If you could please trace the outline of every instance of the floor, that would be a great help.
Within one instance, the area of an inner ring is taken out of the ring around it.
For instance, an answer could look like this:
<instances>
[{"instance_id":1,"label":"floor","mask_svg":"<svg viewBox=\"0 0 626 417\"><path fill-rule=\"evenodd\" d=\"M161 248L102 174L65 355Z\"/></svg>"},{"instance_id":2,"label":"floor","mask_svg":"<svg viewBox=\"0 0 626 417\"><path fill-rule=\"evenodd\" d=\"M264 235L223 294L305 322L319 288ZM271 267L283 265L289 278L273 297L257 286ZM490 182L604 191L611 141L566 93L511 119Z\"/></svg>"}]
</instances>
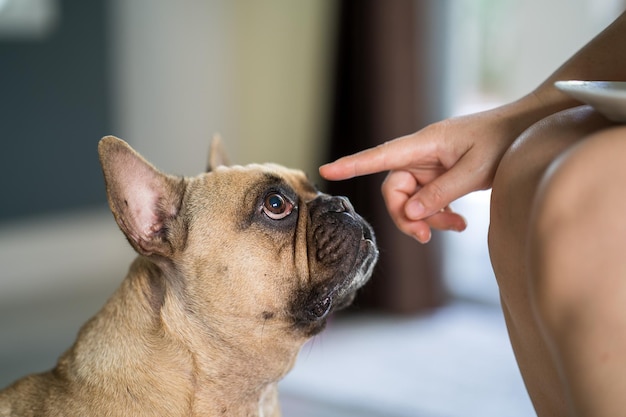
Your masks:
<instances>
[{"instance_id":1,"label":"floor","mask_svg":"<svg viewBox=\"0 0 626 417\"><path fill-rule=\"evenodd\" d=\"M304 347L294 369L281 384L285 416L356 416L417 417L494 416L525 417L534 415L511 351L500 311L492 306L458 302L441 309L428 316L407 318L380 316L357 316L341 318L332 322L327 331ZM331 408L338 410L333 414L327 414Z\"/></svg>"}]
</instances>

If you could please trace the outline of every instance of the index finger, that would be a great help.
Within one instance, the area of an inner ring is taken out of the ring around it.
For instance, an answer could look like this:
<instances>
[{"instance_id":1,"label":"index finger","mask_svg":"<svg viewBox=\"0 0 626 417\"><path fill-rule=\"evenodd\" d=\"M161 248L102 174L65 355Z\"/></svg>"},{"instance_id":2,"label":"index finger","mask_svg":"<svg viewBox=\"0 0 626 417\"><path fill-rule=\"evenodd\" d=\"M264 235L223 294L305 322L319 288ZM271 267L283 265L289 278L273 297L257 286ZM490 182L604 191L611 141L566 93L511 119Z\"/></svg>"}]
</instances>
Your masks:
<instances>
[{"instance_id":1,"label":"index finger","mask_svg":"<svg viewBox=\"0 0 626 417\"><path fill-rule=\"evenodd\" d=\"M321 166L319 170L321 176L329 180L343 180L355 177L401 168L407 166L411 161L411 153L406 150L406 137L402 137L362 151L354 154L343 157L331 163Z\"/></svg>"}]
</instances>

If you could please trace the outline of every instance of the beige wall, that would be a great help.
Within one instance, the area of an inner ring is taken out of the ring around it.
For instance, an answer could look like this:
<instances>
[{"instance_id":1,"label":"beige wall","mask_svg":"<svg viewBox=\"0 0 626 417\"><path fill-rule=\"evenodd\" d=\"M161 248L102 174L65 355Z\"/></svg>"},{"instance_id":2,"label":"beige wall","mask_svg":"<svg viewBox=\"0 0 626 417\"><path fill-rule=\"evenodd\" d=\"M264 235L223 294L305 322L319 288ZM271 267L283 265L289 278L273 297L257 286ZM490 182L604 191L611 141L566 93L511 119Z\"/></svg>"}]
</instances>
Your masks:
<instances>
[{"instance_id":1,"label":"beige wall","mask_svg":"<svg viewBox=\"0 0 626 417\"><path fill-rule=\"evenodd\" d=\"M119 133L128 139L143 153L164 169L189 175L203 168L208 140L215 131L222 134L234 162L243 163L273 161L315 172L320 160L319 149L326 125L328 86L336 2L329 0L302 1L280 0L253 1L249 0L181 0L174 2L162 0L117 0L112 18L116 25L113 41L116 65L114 69Z\"/></svg>"},{"instance_id":2,"label":"beige wall","mask_svg":"<svg viewBox=\"0 0 626 417\"><path fill-rule=\"evenodd\" d=\"M300 1L286 0L256 1L244 0L234 2L235 30L234 61L236 112L238 124L236 128L239 145L238 153L242 162L271 160L312 172L316 171L321 159L320 150L325 137L329 105L329 74L333 52L330 47L334 39L335 2L331 0Z\"/></svg>"}]
</instances>

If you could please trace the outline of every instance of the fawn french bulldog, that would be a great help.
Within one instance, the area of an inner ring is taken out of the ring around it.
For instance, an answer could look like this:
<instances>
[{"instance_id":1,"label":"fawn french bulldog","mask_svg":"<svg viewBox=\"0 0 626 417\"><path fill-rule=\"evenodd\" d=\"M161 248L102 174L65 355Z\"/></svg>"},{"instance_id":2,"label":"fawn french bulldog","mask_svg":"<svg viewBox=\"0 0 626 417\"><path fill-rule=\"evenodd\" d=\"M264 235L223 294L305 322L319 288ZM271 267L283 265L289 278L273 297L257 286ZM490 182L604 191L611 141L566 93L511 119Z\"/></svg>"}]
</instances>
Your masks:
<instances>
[{"instance_id":1,"label":"fawn french bulldog","mask_svg":"<svg viewBox=\"0 0 626 417\"><path fill-rule=\"evenodd\" d=\"M372 229L354 210L347 199L317 192L302 172L271 164L226 167L219 140L213 143L208 172L190 179L161 173L122 140L108 135L98 143L110 208L120 228L138 254L121 286L98 313L82 327L73 346L60 358L54 370L22 379L0 392L0 416L280 416L276 383L290 370L303 343L323 329L329 312L347 306L372 273L378 254Z\"/></svg>"}]
</instances>

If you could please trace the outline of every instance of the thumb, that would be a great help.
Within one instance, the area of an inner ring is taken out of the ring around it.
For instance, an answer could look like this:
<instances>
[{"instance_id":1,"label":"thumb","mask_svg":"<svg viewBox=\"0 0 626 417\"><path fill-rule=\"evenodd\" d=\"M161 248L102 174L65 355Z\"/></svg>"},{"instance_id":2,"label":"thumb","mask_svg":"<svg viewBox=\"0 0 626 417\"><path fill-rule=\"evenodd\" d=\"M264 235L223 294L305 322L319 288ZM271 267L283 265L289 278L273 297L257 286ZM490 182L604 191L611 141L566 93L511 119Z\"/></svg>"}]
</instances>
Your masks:
<instances>
[{"instance_id":1,"label":"thumb","mask_svg":"<svg viewBox=\"0 0 626 417\"><path fill-rule=\"evenodd\" d=\"M420 220L430 216L444 208L447 204L438 203L442 198L436 192L429 195L428 190L429 187L423 187L410 199L406 203L404 209L406 217L411 220Z\"/></svg>"},{"instance_id":2,"label":"thumb","mask_svg":"<svg viewBox=\"0 0 626 417\"><path fill-rule=\"evenodd\" d=\"M406 217L411 220L420 220L439 212L449 206L451 202L470 192L474 191L471 184L464 178L459 175L459 169L454 169L446 172L432 181L422 186L405 204L404 209Z\"/></svg>"}]
</instances>

